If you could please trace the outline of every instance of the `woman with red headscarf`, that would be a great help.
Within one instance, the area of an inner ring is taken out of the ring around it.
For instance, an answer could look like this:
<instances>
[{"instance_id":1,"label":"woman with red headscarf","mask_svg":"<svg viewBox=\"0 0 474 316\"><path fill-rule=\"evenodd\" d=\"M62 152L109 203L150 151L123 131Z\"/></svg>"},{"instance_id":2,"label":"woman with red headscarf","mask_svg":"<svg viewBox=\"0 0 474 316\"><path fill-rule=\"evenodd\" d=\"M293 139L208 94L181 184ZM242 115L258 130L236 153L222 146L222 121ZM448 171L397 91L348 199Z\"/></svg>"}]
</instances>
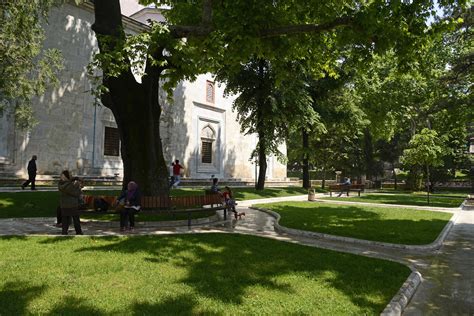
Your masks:
<instances>
[{"instance_id":1,"label":"woman with red headscarf","mask_svg":"<svg viewBox=\"0 0 474 316\"><path fill-rule=\"evenodd\" d=\"M127 186L127 190L124 190L117 200L120 206L120 227L121 231L125 231L128 227L129 230L134 230L134 223L135 225L134 217L136 213L140 210L140 196L138 186L134 181L130 181Z\"/></svg>"}]
</instances>

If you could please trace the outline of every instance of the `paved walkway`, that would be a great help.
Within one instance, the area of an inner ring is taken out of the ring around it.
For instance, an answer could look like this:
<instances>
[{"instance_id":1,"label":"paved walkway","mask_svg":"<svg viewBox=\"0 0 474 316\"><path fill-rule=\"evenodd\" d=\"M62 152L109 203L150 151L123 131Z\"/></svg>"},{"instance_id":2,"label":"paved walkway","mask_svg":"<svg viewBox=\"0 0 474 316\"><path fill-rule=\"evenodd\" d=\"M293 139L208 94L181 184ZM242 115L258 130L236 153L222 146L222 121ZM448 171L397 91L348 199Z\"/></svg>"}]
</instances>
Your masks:
<instances>
[{"instance_id":1,"label":"paved walkway","mask_svg":"<svg viewBox=\"0 0 474 316\"><path fill-rule=\"evenodd\" d=\"M238 209L246 213L245 219L216 223L212 225L194 226L190 230L187 226L161 227L151 224L146 224L128 235L143 235L185 233L229 232L255 235L322 248L397 261L408 265L418 270L423 275L423 281L405 311L403 315L474 315L474 211L463 211L450 209L450 211L458 214L456 222L450 231L441 249L434 252L413 251L402 249L389 249L370 245L348 244L342 241L335 241L279 234L274 231L275 219L266 213L248 208L251 204L293 200L306 200L307 196L300 196L239 202ZM60 235L60 229L53 226L55 218L4 219L0 220L0 235ZM116 223L105 223L89 221L83 223L83 230L85 235L121 235Z\"/></svg>"}]
</instances>

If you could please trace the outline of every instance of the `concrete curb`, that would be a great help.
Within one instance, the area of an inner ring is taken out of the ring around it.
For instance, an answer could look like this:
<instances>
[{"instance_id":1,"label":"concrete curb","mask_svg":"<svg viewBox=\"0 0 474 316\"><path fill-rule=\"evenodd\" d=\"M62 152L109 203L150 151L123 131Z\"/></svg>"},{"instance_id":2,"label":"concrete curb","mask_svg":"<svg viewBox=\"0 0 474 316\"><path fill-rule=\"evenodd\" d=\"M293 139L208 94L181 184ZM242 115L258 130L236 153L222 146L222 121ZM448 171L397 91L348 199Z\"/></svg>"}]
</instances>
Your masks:
<instances>
[{"instance_id":1,"label":"concrete curb","mask_svg":"<svg viewBox=\"0 0 474 316\"><path fill-rule=\"evenodd\" d=\"M404 283L400 289L383 311L380 315L385 316L396 316L401 315L404 310L407 306L422 281L422 275L417 271L413 271Z\"/></svg>"},{"instance_id":2,"label":"concrete curb","mask_svg":"<svg viewBox=\"0 0 474 316\"><path fill-rule=\"evenodd\" d=\"M467 198L469 199L465 199L461 205L461 209L464 211L470 211L474 210L474 202L472 198Z\"/></svg>"},{"instance_id":3,"label":"concrete curb","mask_svg":"<svg viewBox=\"0 0 474 316\"><path fill-rule=\"evenodd\" d=\"M430 252L441 248L443 242L453 225L459 215L459 213L454 214L446 225L436 240L432 243L425 245L413 245L397 244L374 241L353 238L321 233L307 231L285 227L279 224L281 217L279 214L273 211L261 208L251 207L253 209L267 213L276 218L274 227L276 232L281 233L285 233L291 235L321 239L333 241L379 247L395 249L402 249L412 251Z\"/></svg>"}]
</instances>

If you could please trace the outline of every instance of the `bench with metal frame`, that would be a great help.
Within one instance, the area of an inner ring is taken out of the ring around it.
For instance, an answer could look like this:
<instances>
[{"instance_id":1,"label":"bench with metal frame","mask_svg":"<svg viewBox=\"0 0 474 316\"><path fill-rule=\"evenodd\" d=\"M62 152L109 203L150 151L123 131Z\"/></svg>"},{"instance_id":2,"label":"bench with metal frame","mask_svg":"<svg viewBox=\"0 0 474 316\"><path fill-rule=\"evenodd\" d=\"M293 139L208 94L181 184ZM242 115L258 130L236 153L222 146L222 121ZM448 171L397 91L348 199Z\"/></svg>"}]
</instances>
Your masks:
<instances>
[{"instance_id":1,"label":"bench with metal frame","mask_svg":"<svg viewBox=\"0 0 474 316\"><path fill-rule=\"evenodd\" d=\"M351 184L349 185L337 184L335 185L329 185L329 193L331 198L332 196L332 192L345 192L348 197L350 191L358 192L358 196L360 197L360 193L365 191L365 184Z\"/></svg>"}]
</instances>

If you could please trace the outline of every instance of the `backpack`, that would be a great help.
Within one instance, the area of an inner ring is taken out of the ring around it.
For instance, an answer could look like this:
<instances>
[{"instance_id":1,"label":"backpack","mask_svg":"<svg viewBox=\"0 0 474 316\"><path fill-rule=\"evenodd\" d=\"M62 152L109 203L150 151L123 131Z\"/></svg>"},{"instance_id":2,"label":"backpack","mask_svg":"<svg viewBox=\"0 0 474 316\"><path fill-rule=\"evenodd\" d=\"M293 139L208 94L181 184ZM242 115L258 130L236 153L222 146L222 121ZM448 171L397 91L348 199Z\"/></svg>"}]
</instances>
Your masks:
<instances>
[{"instance_id":1,"label":"backpack","mask_svg":"<svg viewBox=\"0 0 474 316\"><path fill-rule=\"evenodd\" d=\"M95 198L94 201L94 210L96 211L100 211L105 212L108 210L109 206L109 205L106 200L105 200L102 198Z\"/></svg>"}]
</instances>

